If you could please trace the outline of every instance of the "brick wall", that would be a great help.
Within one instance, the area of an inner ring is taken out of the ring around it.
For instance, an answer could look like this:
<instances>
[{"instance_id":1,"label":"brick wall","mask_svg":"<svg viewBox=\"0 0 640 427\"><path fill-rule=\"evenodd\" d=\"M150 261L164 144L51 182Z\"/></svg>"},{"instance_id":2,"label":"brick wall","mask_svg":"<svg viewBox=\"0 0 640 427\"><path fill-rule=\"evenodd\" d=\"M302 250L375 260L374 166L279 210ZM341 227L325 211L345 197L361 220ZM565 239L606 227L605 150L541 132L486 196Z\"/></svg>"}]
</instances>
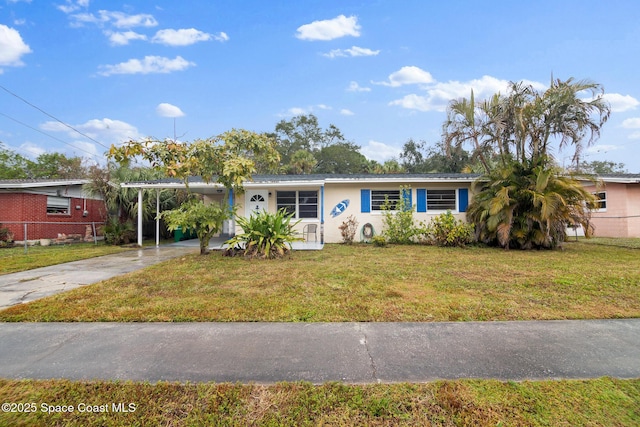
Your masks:
<instances>
[{"instance_id":1,"label":"brick wall","mask_svg":"<svg viewBox=\"0 0 640 427\"><path fill-rule=\"evenodd\" d=\"M70 204L71 208L69 214L47 214L47 196L38 194L16 193L0 193L0 222L14 234L14 240L24 240L24 224L5 224L9 221L32 222L53 222L54 224L27 224L27 240L33 240L43 238L56 238L59 233L70 234L85 234L85 224L56 224L66 222L83 223L94 222L98 225L105 222L106 214L103 201L86 199L86 208L88 215L84 217L85 198L71 198Z\"/></svg>"}]
</instances>

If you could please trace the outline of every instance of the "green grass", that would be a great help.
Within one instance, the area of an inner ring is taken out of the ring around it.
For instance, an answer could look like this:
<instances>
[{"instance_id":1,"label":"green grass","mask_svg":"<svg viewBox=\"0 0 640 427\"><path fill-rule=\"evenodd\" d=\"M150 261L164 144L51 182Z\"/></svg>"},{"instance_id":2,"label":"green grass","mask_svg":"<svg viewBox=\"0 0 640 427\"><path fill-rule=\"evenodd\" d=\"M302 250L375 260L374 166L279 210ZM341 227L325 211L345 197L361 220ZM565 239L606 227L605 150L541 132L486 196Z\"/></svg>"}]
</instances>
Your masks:
<instances>
[{"instance_id":1,"label":"green grass","mask_svg":"<svg viewBox=\"0 0 640 427\"><path fill-rule=\"evenodd\" d=\"M593 237L588 239L583 238L579 238L579 241L590 244L594 244L612 246L623 247L635 249L640 249L640 238L615 238L597 237Z\"/></svg>"},{"instance_id":2,"label":"green grass","mask_svg":"<svg viewBox=\"0 0 640 427\"><path fill-rule=\"evenodd\" d=\"M128 249L115 246L106 245L103 243L77 243L73 244L45 246L29 246L26 255L23 247L0 248L0 274L12 273L42 267L115 253Z\"/></svg>"},{"instance_id":3,"label":"green grass","mask_svg":"<svg viewBox=\"0 0 640 427\"><path fill-rule=\"evenodd\" d=\"M511 251L474 247L464 249L423 246L393 246L381 249L368 245L326 245L323 251L298 251L286 260L251 260L221 257L217 252L208 256L188 255L107 281L4 310L0 314L0 321L276 321L280 322L361 321L470 321L556 319L594 319L640 317L640 259L638 250L578 242L566 244L564 250L546 251Z\"/></svg>"},{"instance_id":4,"label":"green grass","mask_svg":"<svg viewBox=\"0 0 640 427\"><path fill-rule=\"evenodd\" d=\"M352 385L333 382L315 386L308 383L285 383L268 386L257 385L157 383L153 384L110 382L72 382L64 380L31 381L0 380L0 402L35 403L36 413L0 413L0 424L15 426L108 426L153 425L190 426L194 425L265 426L365 425L371 426L407 425L430 426L636 426L640 424L640 380L623 380L602 378L597 380L503 382L488 380L442 381L424 384L396 384ZM46 413L41 410L58 405L74 405L74 412ZM110 412L98 413L79 412L80 404L102 406ZM134 412L113 412L113 403L123 403Z\"/></svg>"}]
</instances>

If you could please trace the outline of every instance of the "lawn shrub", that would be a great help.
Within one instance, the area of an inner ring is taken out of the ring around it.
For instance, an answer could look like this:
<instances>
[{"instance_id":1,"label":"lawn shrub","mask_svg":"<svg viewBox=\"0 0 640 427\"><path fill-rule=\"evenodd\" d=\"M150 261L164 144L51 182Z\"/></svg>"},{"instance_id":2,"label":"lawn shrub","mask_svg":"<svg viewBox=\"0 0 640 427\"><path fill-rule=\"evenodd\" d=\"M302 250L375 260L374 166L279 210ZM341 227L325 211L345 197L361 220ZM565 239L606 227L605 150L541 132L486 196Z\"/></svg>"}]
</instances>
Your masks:
<instances>
[{"instance_id":1,"label":"lawn shrub","mask_svg":"<svg viewBox=\"0 0 640 427\"><path fill-rule=\"evenodd\" d=\"M455 218L451 211L447 210L447 212L441 214L431 219L430 223L426 227L425 233L427 242L440 246L451 246L462 247L469 243L473 242L473 236L474 228L472 224L469 224Z\"/></svg>"},{"instance_id":2,"label":"lawn shrub","mask_svg":"<svg viewBox=\"0 0 640 427\"><path fill-rule=\"evenodd\" d=\"M411 191L409 187L400 186L400 200L394 203L387 199L382 207L383 221L384 228L382 234L388 243L401 244L409 244L414 243L419 231L415 224L413 214L415 210L406 194Z\"/></svg>"},{"instance_id":3,"label":"lawn shrub","mask_svg":"<svg viewBox=\"0 0 640 427\"><path fill-rule=\"evenodd\" d=\"M128 244L136 239L135 229L131 221L122 222L116 217L110 217L107 221L103 229L106 244L117 245Z\"/></svg>"},{"instance_id":4,"label":"lawn shrub","mask_svg":"<svg viewBox=\"0 0 640 427\"><path fill-rule=\"evenodd\" d=\"M375 235L377 236L373 236L372 241L375 247L384 247L387 245L387 241L385 237L381 235Z\"/></svg>"},{"instance_id":5,"label":"lawn shrub","mask_svg":"<svg viewBox=\"0 0 640 427\"><path fill-rule=\"evenodd\" d=\"M355 238L355 237L359 223L353 215L350 215L346 221L342 222L342 224L338 227L341 232L343 243L348 244L352 244Z\"/></svg>"},{"instance_id":6,"label":"lawn shrub","mask_svg":"<svg viewBox=\"0 0 640 427\"><path fill-rule=\"evenodd\" d=\"M4 227L0 223L0 247L10 247L13 242L13 236L12 234L8 228Z\"/></svg>"},{"instance_id":7,"label":"lawn shrub","mask_svg":"<svg viewBox=\"0 0 640 427\"><path fill-rule=\"evenodd\" d=\"M300 222L291 223L294 214L288 214L285 209L281 209L275 214L264 211L252 215L248 218L239 216L236 219L238 225L242 228L243 232L235 236L226 242L231 248L224 253L227 255L235 255L240 254L250 258L274 258L283 257L291 251L292 247L292 242L302 240L302 238L296 237L293 227Z\"/></svg>"}]
</instances>

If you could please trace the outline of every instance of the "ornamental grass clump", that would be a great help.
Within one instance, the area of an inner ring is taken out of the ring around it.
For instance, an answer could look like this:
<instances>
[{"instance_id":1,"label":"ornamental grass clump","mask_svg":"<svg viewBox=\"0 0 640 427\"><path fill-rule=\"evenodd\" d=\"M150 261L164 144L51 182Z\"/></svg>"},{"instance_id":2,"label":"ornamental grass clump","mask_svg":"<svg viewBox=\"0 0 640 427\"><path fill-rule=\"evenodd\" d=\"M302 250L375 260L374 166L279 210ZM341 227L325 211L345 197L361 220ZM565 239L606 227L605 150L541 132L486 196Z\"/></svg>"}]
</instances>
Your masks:
<instances>
[{"instance_id":1,"label":"ornamental grass clump","mask_svg":"<svg viewBox=\"0 0 640 427\"><path fill-rule=\"evenodd\" d=\"M291 223L294 214L288 214L284 208L274 214L264 211L252 215L248 218L244 217L237 217L236 221L243 231L226 242L230 246L224 255L243 255L249 258L279 258L288 254L292 249L292 242L304 240L296 235L293 229L299 222Z\"/></svg>"}]
</instances>

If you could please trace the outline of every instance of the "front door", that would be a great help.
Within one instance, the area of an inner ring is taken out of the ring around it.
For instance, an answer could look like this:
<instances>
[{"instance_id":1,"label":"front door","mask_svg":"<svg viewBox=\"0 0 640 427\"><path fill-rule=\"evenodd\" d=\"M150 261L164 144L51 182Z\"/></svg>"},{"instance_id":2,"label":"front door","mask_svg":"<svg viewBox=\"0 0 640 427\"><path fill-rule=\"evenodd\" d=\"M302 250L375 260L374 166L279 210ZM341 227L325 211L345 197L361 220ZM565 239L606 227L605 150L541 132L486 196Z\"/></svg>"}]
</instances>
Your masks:
<instances>
[{"instance_id":1,"label":"front door","mask_svg":"<svg viewBox=\"0 0 640 427\"><path fill-rule=\"evenodd\" d=\"M263 210L268 210L268 190L247 190L245 197L245 216L250 217L252 213L257 213Z\"/></svg>"}]
</instances>

